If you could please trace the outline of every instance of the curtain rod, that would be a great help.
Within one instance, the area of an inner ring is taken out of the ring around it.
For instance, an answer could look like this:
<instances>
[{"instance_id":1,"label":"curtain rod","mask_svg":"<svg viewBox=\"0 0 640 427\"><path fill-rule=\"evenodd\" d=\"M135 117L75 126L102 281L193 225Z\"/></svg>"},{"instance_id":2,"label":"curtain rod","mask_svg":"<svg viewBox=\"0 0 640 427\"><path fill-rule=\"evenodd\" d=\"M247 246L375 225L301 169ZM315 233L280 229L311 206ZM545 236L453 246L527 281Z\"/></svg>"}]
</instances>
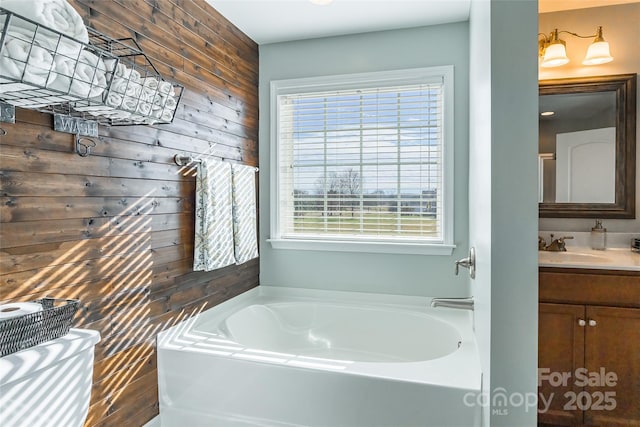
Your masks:
<instances>
[{"instance_id":1,"label":"curtain rod","mask_svg":"<svg viewBox=\"0 0 640 427\"><path fill-rule=\"evenodd\" d=\"M182 154L176 154L174 157L174 161L177 165L182 167L186 166L190 164L198 164L202 163L202 159L193 158L193 157L188 155ZM258 173L259 169L258 167L254 167L255 171Z\"/></svg>"}]
</instances>

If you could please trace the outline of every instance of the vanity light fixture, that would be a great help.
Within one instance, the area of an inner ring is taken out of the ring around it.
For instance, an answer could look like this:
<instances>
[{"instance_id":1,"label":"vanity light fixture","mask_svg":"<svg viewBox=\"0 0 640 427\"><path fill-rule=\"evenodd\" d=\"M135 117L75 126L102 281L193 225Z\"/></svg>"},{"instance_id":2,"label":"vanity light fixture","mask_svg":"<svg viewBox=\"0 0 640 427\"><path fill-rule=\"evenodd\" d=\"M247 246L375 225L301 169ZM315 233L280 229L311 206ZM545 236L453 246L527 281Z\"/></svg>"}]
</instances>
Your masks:
<instances>
[{"instance_id":1,"label":"vanity light fixture","mask_svg":"<svg viewBox=\"0 0 640 427\"><path fill-rule=\"evenodd\" d=\"M556 113L553 111L545 111L540 113L541 116L552 116Z\"/></svg>"},{"instance_id":2,"label":"vanity light fixture","mask_svg":"<svg viewBox=\"0 0 640 427\"><path fill-rule=\"evenodd\" d=\"M566 42L558 37L560 33L565 33L580 38L595 38L589 47L582 63L584 65L597 65L610 62L614 59L610 54L608 42L604 40L603 35L602 26L599 26L595 35L582 36L572 32L555 29L548 36L542 33L537 34L542 37L539 41L539 55L541 59L541 67L550 68L564 65L569 62L566 51Z\"/></svg>"}]
</instances>

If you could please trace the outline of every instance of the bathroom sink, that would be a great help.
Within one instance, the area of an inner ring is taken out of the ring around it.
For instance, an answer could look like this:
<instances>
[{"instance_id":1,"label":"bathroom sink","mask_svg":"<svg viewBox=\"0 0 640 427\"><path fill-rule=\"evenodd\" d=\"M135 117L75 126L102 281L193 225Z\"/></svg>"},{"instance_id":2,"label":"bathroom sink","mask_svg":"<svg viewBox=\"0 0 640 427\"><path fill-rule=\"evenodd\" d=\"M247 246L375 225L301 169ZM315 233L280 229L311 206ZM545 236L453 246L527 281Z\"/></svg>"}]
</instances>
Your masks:
<instances>
[{"instance_id":1,"label":"bathroom sink","mask_svg":"<svg viewBox=\"0 0 640 427\"><path fill-rule=\"evenodd\" d=\"M538 260L539 266L544 267L575 268L627 270L640 271L640 254L633 253L629 250L625 248L608 248L604 251L594 250L588 247L577 246L567 247L567 252L539 251Z\"/></svg>"},{"instance_id":2,"label":"bathroom sink","mask_svg":"<svg viewBox=\"0 0 640 427\"><path fill-rule=\"evenodd\" d=\"M583 263L595 263L608 261L610 258L603 254L579 252L541 252L539 254L539 260L548 262Z\"/></svg>"}]
</instances>

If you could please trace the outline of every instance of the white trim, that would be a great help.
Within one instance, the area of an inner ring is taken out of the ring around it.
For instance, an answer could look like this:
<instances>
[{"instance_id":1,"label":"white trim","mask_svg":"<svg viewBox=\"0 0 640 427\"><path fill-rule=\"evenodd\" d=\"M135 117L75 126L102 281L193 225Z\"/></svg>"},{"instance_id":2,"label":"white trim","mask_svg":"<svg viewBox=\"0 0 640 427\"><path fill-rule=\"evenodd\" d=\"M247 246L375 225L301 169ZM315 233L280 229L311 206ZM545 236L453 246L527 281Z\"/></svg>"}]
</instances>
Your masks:
<instances>
[{"instance_id":1,"label":"white trim","mask_svg":"<svg viewBox=\"0 0 640 427\"><path fill-rule=\"evenodd\" d=\"M457 245L425 243L382 242L374 242L347 240L332 240L278 239L266 239L274 249L303 250L346 252L380 253L395 254L432 255L446 256L450 256Z\"/></svg>"},{"instance_id":2,"label":"white trim","mask_svg":"<svg viewBox=\"0 0 640 427\"><path fill-rule=\"evenodd\" d=\"M276 249L347 251L436 255L450 255L455 247L454 241L454 65L376 72L280 80L270 81L270 127L271 131L270 164L270 239L266 240ZM356 88L377 87L388 85L426 84L432 82L443 82L443 110L444 121L442 130L443 170L442 188L444 196L444 214L442 220L443 243L406 243L399 239L392 242L365 242L355 241L294 239L281 237L279 187L280 167L279 163L280 155L279 137L280 133L280 116L278 96L294 93Z\"/></svg>"},{"instance_id":3,"label":"white trim","mask_svg":"<svg viewBox=\"0 0 640 427\"><path fill-rule=\"evenodd\" d=\"M443 165L444 171L443 182L444 206L445 206L443 218L443 245L453 245L454 238L454 152L454 67L451 65L442 67L435 67L443 77L444 87L444 101L443 112L444 118L442 151L443 149Z\"/></svg>"}]
</instances>

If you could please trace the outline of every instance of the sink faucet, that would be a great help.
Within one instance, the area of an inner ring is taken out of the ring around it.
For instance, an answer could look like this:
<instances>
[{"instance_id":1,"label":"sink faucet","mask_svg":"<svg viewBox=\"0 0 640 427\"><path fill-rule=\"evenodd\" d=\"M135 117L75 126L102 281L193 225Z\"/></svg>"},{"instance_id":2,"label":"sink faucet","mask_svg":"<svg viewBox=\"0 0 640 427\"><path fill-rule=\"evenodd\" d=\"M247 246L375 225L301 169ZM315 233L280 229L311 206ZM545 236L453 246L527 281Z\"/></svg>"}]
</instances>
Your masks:
<instances>
[{"instance_id":1,"label":"sink faucet","mask_svg":"<svg viewBox=\"0 0 640 427\"><path fill-rule=\"evenodd\" d=\"M465 297L461 298L433 298L431 301L431 307L443 307L460 309L473 310L474 308L474 302L473 297Z\"/></svg>"},{"instance_id":2,"label":"sink faucet","mask_svg":"<svg viewBox=\"0 0 640 427\"><path fill-rule=\"evenodd\" d=\"M544 251L546 246L546 241L543 237L539 236L538 237L538 250L540 251Z\"/></svg>"},{"instance_id":3,"label":"sink faucet","mask_svg":"<svg viewBox=\"0 0 640 427\"><path fill-rule=\"evenodd\" d=\"M539 241L538 242L539 246L539 250L549 251L556 252L561 252L566 251L565 240L572 239L575 237L571 236L566 236L556 239L553 238L554 234L551 234L551 240L552 240L550 244L545 246L543 245L546 243L543 239L539 237Z\"/></svg>"}]
</instances>

